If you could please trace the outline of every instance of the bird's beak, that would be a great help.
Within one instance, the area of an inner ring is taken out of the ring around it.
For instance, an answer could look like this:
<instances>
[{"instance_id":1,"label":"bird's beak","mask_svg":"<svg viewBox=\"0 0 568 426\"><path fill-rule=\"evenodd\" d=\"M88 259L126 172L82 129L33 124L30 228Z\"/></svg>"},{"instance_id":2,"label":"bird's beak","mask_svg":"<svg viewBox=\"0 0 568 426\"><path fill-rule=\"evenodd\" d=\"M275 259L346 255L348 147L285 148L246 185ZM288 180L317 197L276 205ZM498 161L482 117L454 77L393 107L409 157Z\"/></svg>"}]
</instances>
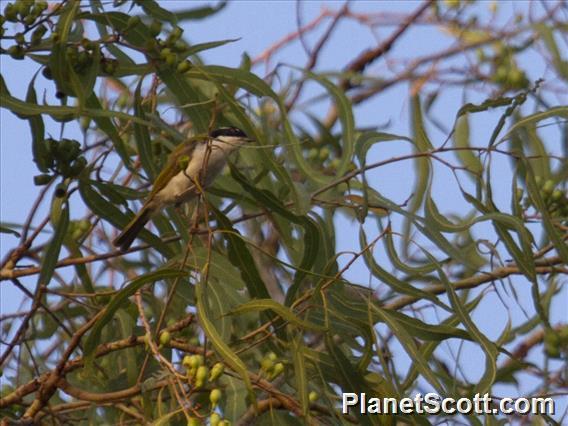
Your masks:
<instances>
[{"instance_id":1,"label":"bird's beak","mask_svg":"<svg viewBox=\"0 0 568 426\"><path fill-rule=\"evenodd\" d=\"M244 137L244 141L247 143L255 142L256 140L252 138L247 138L249 137L245 138Z\"/></svg>"}]
</instances>

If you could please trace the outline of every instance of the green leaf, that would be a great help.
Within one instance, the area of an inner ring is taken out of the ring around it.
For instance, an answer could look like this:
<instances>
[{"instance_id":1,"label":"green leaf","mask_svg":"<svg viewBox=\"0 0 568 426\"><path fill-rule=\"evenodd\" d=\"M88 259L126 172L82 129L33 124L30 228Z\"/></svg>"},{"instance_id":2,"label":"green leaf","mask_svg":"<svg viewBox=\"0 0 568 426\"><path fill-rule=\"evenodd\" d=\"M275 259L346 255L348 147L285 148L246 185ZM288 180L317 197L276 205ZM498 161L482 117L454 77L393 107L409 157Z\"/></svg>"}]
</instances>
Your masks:
<instances>
[{"instance_id":1,"label":"green leaf","mask_svg":"<svg viewBox=\"0 0 568 426\"><path fill-rule=\"evenodd\" d=\"M568 106L560 106L556 107L553 107L545 111L536 113L525 117L517 121L500 140L504 140L508 138L514 132L518 129L525 126L534 124L545 119L552 117L558 117L566 119L568 118Z\"/></svg>"},{"instance_id":2,"label":"green leaf","mask_svg":"<svg viewBox=\"0 0 568 426\"><path fill-rule=\"evenodd\" d=\"M161 269L141 276L133 280L113 296L111 302L105 307L103 312L92 328L86 339L83 347L86 361L87 364L94 359L95 349L100 342L102 329L113 319L118 309L123 308L126 304L129 298L137 291L147 284L170 278L180 278L188 275L188 272L184 271L169 269Z\"/></svg>"},{"instance_id":3,"label":"green leaf","mask_svg":"<svg viewBox=\"0 0 568 426\"><path fill-rule=\"evenodd\" d=\"M222 0L214 6L207 6L187 9L174 12L178 21L189 20L200 20L210 16L217 13L225 8L228 3L227 0Z\"/></svg>"},{"instance_id":4,"label":"green leaf","mask_svg":"<svg viewBox=\"0 0 568 426\"><path fill-rule=\"evenodd\" d=\"M149 15L155 18L159 21L167 21L174 25L177 24L177 15L161 7L156 1L152 0L144 0L138 3L147 15Z\"/></svg>"},{"instance_id":5,"label":"green leaf","mask_svg":"<svg viewBox=\"0 0 568 426\"><path fill-rule=\"evenodd\" d=\"M65 4L57 22L56 29L58 36L58 40L53 45L50 57L50 67L53 77L57 84L58 89L68 95L77 96L70 82L70 77L71 65L67 53L67 43L69 34L81 4L80 0L70 0Z\"/></svg>"},{"instance_id":6,"label":"green leaf","mask_svg":"<svg viewBox=\"0 0 568 426\"><path fill-rule=\"evenodd\" d=\"M421 346L420 351L424 359L430 359L436 349L443 340L431 340ZM404 390L409 389L417 378L419 374L417 366L413 363L410 368L404 381L401 385L400 388ZM450 316L441 323L440 326L454 328L460 321L456 314ZM465 306L466 311L469 312L476 308L483 299L485 295L481 294L472 301L467 303ZM469 340L469 333L468 338Z\"/></svg>"},{"instance_id":7,"label":"green leaf","mask_svg":"<svg viewBox=\"0 0 568 426\"><path fill-rule=\"evenodd\" d=\"M331 357L333 364L331 368L335 376L333 381L340 384L344 392L370 392L369 387L364 378L357 369L344 354L339 345L335 343L330 335L326 334L325 340L327 351ZM358 410L354 410L353 415L357 416L358 421L364 425L380 424L380 420L375 416L369 416L361 415Z\"/></svg>"},{"instance_id":8,"label":"green leaf","mask_svg":"<svg viewBox=\"0 0 568 426\"><path fill-rule=\"evenodd\" d=\"M306 329L306 330L319 331L325 332L326 328L301 319L292 311L286 306L282 305L271 299L255 299L241 305L229 313L235 315L256 311L272 310L279 316L290 323Z\"/></svg>"},{"instance_id":9,"label":"green leaf","mask_svg":"<svg viewBox=\"0 0 568 426\"><path fill-rule=\"evenodd\" d=\"M516 99L509 97L500 97L498 98L492 98L486 100L480 104L476 104L468 103L461 107L456 115L456 123L460 117L466 114L471 113L484 112L491 108L496 108L510 105Z\"/></svg>"},{"instance_id":10,"label":"green leaf","mask_svg":"<svg viewBox=\"0 0 568 426\"><path fill-rule=\"evenodd\" d=\"M406 294L415 298L428 300L445 309L448 309L436 296L422 290L414 287L409 283L401 280L384 269L376 262L373 256L372 250L365 250L363 254L364 259L371 272L380 280L390 287L396 292L400 294ZM364 230L361 228L359 232L359 236L360 246L362 250L368 245L367 239Z\"/></svg>"},{"instance_id":11,"label":"green leaf","mask_svg":"<svg viewBox=\"0 0 568 426\"><path fill-rule=\"evenodd\" d=\"M117 228L121 229L127 225L131 219L120 211L114 204L110 203L102 197L94 190L92 186L97 186L84 175L79 181L79 192L83 200L90 210L102 219L106 220ZM161 254L168 258L173 256L171 249L157 237L145 229L140 232L139 237L149 244L156 248Z\"/></svg>"},{"instance_id":12,"label":"green leaf","mask_svg":"<svg viewBox=\"0 0 568 426\"><path fill-rule=\"evenodd\" d=\"M383 310L384 315L390 316L394 320L398 322L408 333L422 340L431 341L441 341L452 338L456 338L470 341L474 340L470 336L468 332L448 325L438 325L426 323L418 319L393 310Z\"/></svg>"},{"instance_id":13,"label":"green leaf","mask_svg":"<svg viewBox=\"0 0 568 426\"><path fill-rule=\"evenodd\" d=\"M203 133L207 131L210 119L209 110L198 105L208 100L192 82L191 78L187 78L187 74L181 74L174 70L168 69L160 69L156 72L160 78L168 88L170 93L178 102L178 106L193 123L196 133Z\"/></svg>"},{"instance_id":14,"label":"green leaf","mask_svg":"<svg viewBox=\"0 0 568 426\"><path fill-rule=\"evenodd\" d=\"M48 244L43 257L40 272L38 279L38 286L48 285L53 275L59 256L60 251L69 226L69 207L66 201L61 206L53 236Z\"/></svg>"},{"instance_id":15,"label":"green leaf","mask_svg":"<svg viewBox=\"0 0 568 426\"><path fill-rule=\"evenodd\" d=\"M154 181L158 173L158 168L154 156L150 134L147 126L136 123L133 124L135 139L141 163L148 176L150 181ZM144 78L142 77L137 85L134 96L134 112L136 116L144 120L145 118L145 111L142 105L141 88Z\"/></svg>"},{"instance_id":16,"label":"green leaf","mask_svg":"<svg viewBox=\"0 0 568 426\"><path fill-rule=\"evenodd\" d=\"M536 29L540 33L542 42L543 41L550 53L552 58L552 62L558 73L564 80L568 80L568 61L562 57L560 49L559 49L554 36L555 32L553 28L548 26L545 24L539 24L541 23L535 25Z\"/></svg>"},{"instance_id":17,"label":"green leaf","mask_svg":"<svg viewBox=\"0 0 568 426\"><path fill-rule=\"evenodd\" d=\"M103 115L93 116L93 118L98 128L108 135L111 140L112 141L117 153L120 157L126 167L130 169L131 165L130 158L127 151L126 145L119 133L110 117ZM85 105L92 111L97 111L104 112L99 100L93 91L87 99ZM141 119L139 121L134 119L134 124L140 126L147 121Z\"/></svg>"},{"instance_id":18,"label":"green leaf","mask_svg":"<svg viewBox=\"0 0 568 426\"><path fill-rule=\"evenodd\" d=\"M484 394L490 391L492 386L495 381L497 371L496 362L498 351L496 345L492 342L478 329L465 306L452 285L447 278L441 267L438 267L438 275L445 288L451 304L456 315L474 340L478 342L486 357L486 368L483 376L472 393ZM433 261L436 260L425 251L423 253Z\"/></svg>"},{"instance_id":19,"label":"green leaf","mask_svg":"<svg viewBox=\"0 0 568 426\"><path fill-rule=\"evenodd\" d=\"M404 323L400 323L398 319L403 317L397 317L390 311L385 310L375 305L371 305L371 311L375 314L388 326L392 333L396 336L400 343L404 348L408 355L422 375L437 391L441 395L446 395L446 390L441 384L426 360L420 352L415 342L410 334L407 330L408 320L406 319Z\"/></svg>"},{"instance_id":20,"label":"green leaf","mask_svg":"<svg viewBox=\"0 0 568 426\"><path fill-rule=\"evenodd\" d=\"M228 253L230 262L240 270L242 279L246 284L251 298L266 299L270 299L269 293L256 268L254 260L242 238L239 232L233 228L231 223L227 217L212 205L208 207L213 211L218 223L218 229L224 231L223 234L228 243Z\"/></svg>"},{"instance_id":21,"label":"green leaf","mask_svg":"<svg viewBox=\"0 0 568 426\"><path fill-rule=\"evenodd\" d=\"M40 171L44 173L48 172L49 161L47 149L45 142L45 128L43 120L41 116L37 115L29 118L28 119L32 135L32 147L33 159ZM26 98L27 103L37 104L37 96L34 88L35 76L30 82L27 93Z\"/></svg>"},{"instance_id":22,"label":"green leaf","mask_svg":"<svg viewBox=\"0 0 568 426\"><path fill-rule=\"evenodd\" d=\"M306 370L305 359L303 350L304 346L302 341L303 337L301 334L292 340L292 354L296 387L296 392L298 393L300 402L302 407L302 412L305 418L309 419L309 407L308 384L308 380Z\"/></svg>"},{"instance_id":23,"label":"green leaf","mask_svg":"<svg viewBox=\"0 0 568 426\"><path fill-rule=\"evenodd\" d=\"M224 397L222 400L222 407L225 418L230 419L235 419L240 418L247 408L247 405L245 400L246 388L242 381L238 380L239 379L228 375L223 375L220 379L220 383L224 391Z\"/></svg>"},{"instance_id":24,"label":"green leaf","mask_svg":"<svg viewBox=\"0 0 568 426\"><path fill-rule=\"evenodd\" d=\"M471 172L476 175L480 175L483 170L483 167L477 155L468 148L471 148L470 141L470 130L469 126L468 115L463 115L457 119L453 138L455 147L460 148L456 153L457 156L461 163ZM467 176L472 177L471 173L466 173Z\"/></svg>"},{"instance_id":25,"label":"green leaf","mask_svg":"<svg viewBox=\"0 0 568 426\"><path fill-rule=\"evenodd\" d=\"M306 75L320 84L328 91L333 99L338 112L338 116L341 123L342 131L342 138L343 144L341 148L341 153L340 162L336 172L337 177L343 176L351 165L354 151L355 140L354 139L355 127L352 106L349 100L342 90L335 84L319 75L306 70L302 70Z\"/></svg>"},{"instance_id":26,"label":"green leaf","mask_svg":"<svg viewBox=\"0 0 568 426\"><path fill-rule=\"evenodd\" d=\"M183 53L184 57L195 55L203 51L208 50L241 40L238 38L235 39L226 39L217 41L209 42L202 43L189 46L188 50Z\"/></svg>"},{"instance_id":27,"label":"green leaf","mask_svg":"<svg viewBox=\"0 0 568 426\"><path fill-rule=\"evenodd\" d=\"M199 320L204 332L216 351L230 368L237 372L244 382L250 398L256 403L256 399L249 376L248 370L245 364L225 342L214 327L207 314L206 309L205 290L206 282L200 279L196 284L196 307Z\"/></svg>"},{"instance_id":28,"label":"green leaf","mask_svg":"<svg viewBox=\"0 0 568 426\"><path fill-rule=\"evenodd\" d=\"M365 164L366 156L368 151L374 144L382 142L387 142L399 140L410 142L413 145L413 141L409 138L404 136L381 132L371 131L369 132L365 132L360 135L355 144L354 152L358 159L361 166L363 167Z\"/></svg>"},{"instance_id":29,"label":"green leaf","mask_svg":"<svg viewBox=\"0 0 568 426\"><path fill-rule=\"evenodd\" d=\"M0 223L0 233L12 234L13 235L19 238L20 238L21 234L18 232L4 225L1 225Z\"/></svg>"},{"instance_id":30,"label":"green leaf","mask_svg":"<svg viewBox=\"0 0 568 426\"><path fill-rule=\"evenodd\" d=\"M146 125L151 125L153 124L142 120L138 118L122 112L86 108L82 109L76 107L44 105L38 105L33 103L22 101L11 96L6 89L5 83L0 86L0 106L9 110L16 114L26 117L43 114L49 115L55 119L62 120L69 120L83 116L94 118L104 117L107 118L118 118L126 120L131 120Z\"/></svg>"},{"instance_id":31,"label":"green leaf","mask_svg":"<svg viewBox=\"0 0 568 426\"><path fill-rule=\"evenodd\" d=\"M315 223L307 217L298 216L293 213L282 204L273 194L266 190L259 189L249 183L243 174L241 174L236 167L231 166L231 174L254 199L261 205L269 208L273 211L282 216L291 222L301 226L304 230L304 250L302 259L295 276L292 286L288 291L286 299L286 305L290 306L294 299L295 294L306 274L312 267L317 256L318 248L320 241L319 229Z\"/></svg>"},{"instance_id":32,"label":"green leaf","mask_svg":"<svg viewBox=\"0 0 568 426\"><path fill-rule=\"evenodd\" d=\"M553 244L558 253L558 254L565 264L568 264L568 248L562 237L559 229L555 227L552 221L546 204L541 195L541 189L537 186L533 172L529 162L524 157L522 160L525 166L527 172L525 178L529 195L534 205L540 213L542 218L542 222L548 237Z\"/></svg>"},{"instance_id":33,"label":"green leaf","mask_svg":"<svg viewBox=\"0 0 568 426\"><path fill-rule=\"evenodd\" d=\"M414 95L411 100L411 114L413 134L413 139L415 142L415 152L418 153L430 152L433 148L425 129L424 125L419 95ZM421 206L423 201L426 188L430 179L430 162L429 158L419 157L414 160L416 171L415 185L413 189L413 195L408 210L412 214L416 213ZM408 257L408 249L410 242L410 235L412 222L406 217L403 228L403 234L404 238L403 251L404 256Z\"/></svg>"},{"instance_id":34,"label":"green leaf","mask_svg":"<svg viewBox=\"0 0 568 426\"><path fill-rule=\"evenodd\" d=\"M296 210L300 210L300 201L297 189L289 174L280 163L274 159L274 155L263 150L257 150L255 154L257 153L256 162L264 165L265 168L275 174L282 183L282 187L286 188L291 195L292 201L296 205ZM223 85L213 77L209 80L214 83L223 100L228 104L231 110L237 118L239 122L246 132L259 142L263 139L256 126L252 124L246 113L241 106L237 104L232 95L223 86Z\"/></svg>"}]
</instances>

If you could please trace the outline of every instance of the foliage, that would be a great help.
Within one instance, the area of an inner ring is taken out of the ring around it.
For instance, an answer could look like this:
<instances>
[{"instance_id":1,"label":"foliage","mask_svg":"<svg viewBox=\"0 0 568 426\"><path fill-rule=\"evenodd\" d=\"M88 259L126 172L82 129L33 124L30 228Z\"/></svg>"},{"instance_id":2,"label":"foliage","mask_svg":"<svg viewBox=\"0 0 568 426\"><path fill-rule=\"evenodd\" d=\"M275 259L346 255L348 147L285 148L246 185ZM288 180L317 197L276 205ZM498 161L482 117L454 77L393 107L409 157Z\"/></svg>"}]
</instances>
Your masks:
<instances>
[{"instance_id":1,"label":"foliage","mask_svg":"<svg viewBox=\"0 0 568 426\"><path fill-rule=\"evenodd\" d=\"M566 137L568 107L550 103L559 86L566 96L567 64L555 34L565 24L551 18L566 5L550 3L539 22L520 16L514 28L492 29L473 2L423 3L397 23L393 36L328 74L317 70L318 54L342 18L358 19L347 5L327 14L332 22L302 69L288 69L288 78L277 79L279 68L265 78L258 77L258 63L244 54L239 68L204 63L203 53L235 41L219 40L193 45L180 25L189 20L202 20L224 11L224 5L165 10L169 3L150 1L81 2L74 0L52 3L17 0L6 4L1 19L2 59L34 61L39 72L30 80L25 100L17 97L1 75L1 107L29 122L39 204L51 197L50 213L42 222L34 219L35 209L22 224L1 226L20 240L2 261L1 285L18 287L29 299L29 310L2 315L2 417L59 423L223 424L227 420L240 424L434 423L428 416L364 416L355 411L342 415L339 400L341 391L401 398L429 390L455 398L493 392L498 384L518 382L523 372L535 372L540 379L534 395L552 394L566 387L566 372L555 367L554 359L567 359L568 326L550 314L566 283L568 214L566 145L558 155L562 134ZM112 238L133 216L171 150L188 136L226 125L238 126L258 142L253 149L242 149L226 171L191 207L165 210L140 237L142 243L123 253L111 247ZM366 67L381 58L420 22L441 27L457 46L408 61L403 69L377 79ZM371 128L358 125L355 106L381 96L387 89L410 83L411 132L401 136L376 123ZM524 309L524 318L499 330L486 330L475 316L484 300L497 294L495 310ZM455 85L466 98L483 86L487 100L465 104L440 125L433 105ZM531 81L519 58L532 48L548 58L556 80ZM393 195L377 181L375 172L394 166L405 179L406 193ZM461 350L481 353L484 360L473 376L461 373L465 360ZM359 239L360 248L346 253L337 248L336 236L346 232ZM315 98L331 104L326 114L301 105L314 94L305 83L317 84ZM478 118L498 117L490 132L481 136L472 123ZM370 153L391 146L404 152L377 161ZM543 343L541 357L531 363L526 358L528 350ZM554 125L553 140L542 140L540 126ZM493 175L507 178L505 194L498 189ZM451 61L456 55L468 58L465 70ZM435 127L442 128L446 139L431 137ZM57 122L60 138L45 130ZM49 88L44 96L37 95L39 81ZM259 59L269 60L279 49L278 45ZM453 200L449 214L440 195ZM39 237L52 226L47 243ZM72 127L79 123L83 142ZM472 416L462 421L479 425Z\"/></svg>"}]
</instances>

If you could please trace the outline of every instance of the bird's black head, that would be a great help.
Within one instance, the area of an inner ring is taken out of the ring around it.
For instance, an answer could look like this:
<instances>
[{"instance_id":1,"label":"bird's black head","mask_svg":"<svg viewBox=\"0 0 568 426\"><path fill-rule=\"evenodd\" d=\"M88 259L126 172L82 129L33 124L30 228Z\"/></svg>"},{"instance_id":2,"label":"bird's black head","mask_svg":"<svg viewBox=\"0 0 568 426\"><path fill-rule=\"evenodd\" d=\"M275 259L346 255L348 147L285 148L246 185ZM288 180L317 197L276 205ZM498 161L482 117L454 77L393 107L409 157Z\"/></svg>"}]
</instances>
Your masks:
<instances>
[{"instance_id":1,"label":"bird's black head","mask_svg":"<svg viewBox=\"0 0 568 426\"><path fill-rule=\"evenodd\" d=\"M222 136L240 138L247 138L246 133L242 130L236 127L222 127L209 132L209 138L216 139Z\"/></svg>"}]
</instances>

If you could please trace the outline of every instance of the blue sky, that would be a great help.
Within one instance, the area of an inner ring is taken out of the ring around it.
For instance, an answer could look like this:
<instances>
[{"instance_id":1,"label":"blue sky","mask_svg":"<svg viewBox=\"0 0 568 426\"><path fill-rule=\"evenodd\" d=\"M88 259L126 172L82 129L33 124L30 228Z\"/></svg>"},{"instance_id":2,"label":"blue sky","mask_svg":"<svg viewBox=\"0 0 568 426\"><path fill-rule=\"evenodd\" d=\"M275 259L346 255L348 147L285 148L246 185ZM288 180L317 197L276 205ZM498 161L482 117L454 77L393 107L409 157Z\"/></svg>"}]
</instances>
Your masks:
<instances>
[{"instance_id":1,"label":"blue sky","mask_svg":"<svg viewBox=\"0 0 568 426\"><path fill-rule=\"evenodd\" d=\"M240 62L244 51L254 59L270 45L296 29L296 1L237 1L231 3L219 14L202 22L190 22L184 25L184 37L193 44L223 39L240 38L237 42L206 52L203 57L207 63L236 67ZM0 215L3 222L21 222L35 199L38 189L33 183L33 175L38 174L31 157L31 140L28 124L1 108L0 145ZM357 126L376 126L389 123L388 132L409 135L409 86L401 85L396 89L388 90L373 101L355 108ZM363 50L376 45L376 37L383 38L393 30L393 26L380 27L375 33L353 21L344 21L322 54L317 70L336 70L339 64L345 65ZM452 45L454 39L437 28L420 26L401 39L393 51L395 55L411 58ZM411 164L405 163L382 168L369 174L369 178L385 196L401 202L410 195L412 178ZM477 310L475 316L476 324L493 339L497 338L512 314L514 321L522 319L522 313L513 303L509 310L502 306L495 293L491 293ZM14 97L23 98L30 80L39 67L28 61L16 61L0 56L2 74ZM301 44L296 42L283 49L266 67L263 63L253 70L262 77L278 63L302 66L307 59ZM458 89L448 89L436 105L435 116L450 127L457 110L465 101ZM407 12L415 9L420 3L413 1L387 2L360 1L352 3L351 10L363 12ZM443 213L465 207L463 202L446 196L444 182L452 179L451 173L442 168L436 170L434 195ZM500 159L505 167L495 167L493 182L498 204L508 206L511 180L506 160ZM357 248L357 224L347 219L340 219L340 227L346 231L338 233L338 247L342 250L353 250ZM486 114L472 124L474 144L483 145L499 116ZM381 145L370 150L368 163L409 151L403 144ZM338 9L342 3L310 1L302 4L303 21L308 22L319 14L323 8ZM13 311L19 302L21 295L3 282L0 286L2 312ZM493 25L506 25L516 9L527 9L527 4L500 3L500 12ZM545 64L528 55L523 60L533 80L548 74ZM349 278L361 283L369 282L368 272L363 264L357 263L348 274ZM566 288L554 310L554 318L566 320L565 308L568 295ZM16 238L0 234L0 257L16 244ZM388 72L385 62L381 61L368 67L369 73L379 78ZM431 127L431 139L435 145L441 144L447 135ZM480 102L486 98L486 93L469 92L467 102ZM306 36L307 43L312 47L322 31L318 30ZM484 357L466 345L472 352L471 365L476 366ZM520 285L521 295L530 288L518 279L513 279L514 283ZM478 9L488 14L488 2L480 2ZM45 202L36 218L40 218L49 210ZM49 91L53 89L40 83L38 93L42 96L42 87ZM380 284L371 279L371 285L380 292ZM47 128L57 135L58 127L53 124ZM317 107L313 110L320 114L325 113L325 108ZM553 130L542 130L543 134L554 136ZM550 148L556 153L560 153L560 146ZM488 232L481 224L479 232ZM529 310L530 303L520 302ZM566 99L559 99L558 103L566 103ZM378 261L383 257L377 252ZM181 7L176 1L174 7ZM26 282L33 286L33 280Z\"/></svg>"}]
</instances>

